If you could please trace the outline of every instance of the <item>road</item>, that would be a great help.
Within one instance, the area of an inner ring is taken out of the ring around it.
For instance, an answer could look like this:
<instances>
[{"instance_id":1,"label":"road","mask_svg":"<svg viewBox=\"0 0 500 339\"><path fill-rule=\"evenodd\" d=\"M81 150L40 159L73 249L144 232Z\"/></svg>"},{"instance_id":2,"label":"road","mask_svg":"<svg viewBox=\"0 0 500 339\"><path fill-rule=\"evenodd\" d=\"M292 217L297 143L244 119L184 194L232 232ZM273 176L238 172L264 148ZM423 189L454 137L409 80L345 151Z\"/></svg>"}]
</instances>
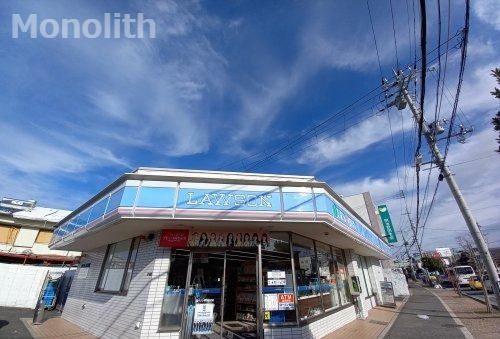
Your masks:
<instances>
[{"instance_id":1,"label":"road","mask_svg":"<svg viewBox=\"0 0 500 339\"><path fill-rule=\"evenodd\" d=\"M404 306L397 318L385 337L386 339L437 338L466 338L467 331L463 332L463 325L457 323L443 305L437 296L433 294L431 289L426 289L417 285L410 283L411 287L410 291L412 295Z\"/></svg>"},{"instance_id":2,"label":"road","mask_svg":"<svg viewBox=\"0 0 500 339\"><path fill-rule=\"evenodd\" d=\"M485 300L484 295L482 290L478 291L474 290L462 290L463 293L468 295L477 300L479 300L484 303ZM488 294L488 298L490 302L490 304L498 307L494 294Z\"/></svg>"},{"instance_id":3,"label":"road","mask_svg":"<svg viewBox=\"0 0 500 339\"><path fill-rule=\"evenodd\" d=\"M33 318L33 309L20 308L0 307L0 338L32 338L26 327L19 318Z\"/></svg>"}]
</instances>

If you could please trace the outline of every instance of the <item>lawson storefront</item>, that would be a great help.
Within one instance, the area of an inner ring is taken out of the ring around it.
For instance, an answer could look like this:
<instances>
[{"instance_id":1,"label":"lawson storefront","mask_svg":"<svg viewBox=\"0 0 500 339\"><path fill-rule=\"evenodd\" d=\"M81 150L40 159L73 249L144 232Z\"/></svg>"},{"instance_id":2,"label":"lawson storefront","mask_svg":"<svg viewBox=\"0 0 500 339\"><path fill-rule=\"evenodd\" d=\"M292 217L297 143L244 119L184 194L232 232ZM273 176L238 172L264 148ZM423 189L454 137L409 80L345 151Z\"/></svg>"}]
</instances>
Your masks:
<instances>
[{"instance_id":1,"label":"lawson storefront","mask_svg":"<svg viewBox=\"0 0 500 339\"><path fill-rule=\"evenodd\" d=\"M113 338L208 338L321 337L359 317L365 317L368 310L378 302L382 272L379 260L389 258L389 246L330 187L312 177L238 173L141 168L122 176L59 223L49 247L54 249L83 251L83 255L62 316L97 336Z\"/></svg>"}]
</instances>

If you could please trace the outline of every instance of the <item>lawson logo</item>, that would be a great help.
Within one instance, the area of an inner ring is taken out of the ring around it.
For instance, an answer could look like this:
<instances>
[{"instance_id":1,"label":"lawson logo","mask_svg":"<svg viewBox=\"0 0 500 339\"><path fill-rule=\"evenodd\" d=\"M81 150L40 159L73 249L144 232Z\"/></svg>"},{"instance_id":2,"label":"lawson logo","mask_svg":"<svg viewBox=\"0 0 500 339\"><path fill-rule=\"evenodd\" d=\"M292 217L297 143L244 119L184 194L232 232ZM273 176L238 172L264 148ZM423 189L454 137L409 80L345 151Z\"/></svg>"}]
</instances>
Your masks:
<instances>
[{"instance_id":1,"label":"lawson logo","mask_svg":"<svg viewBox=\"0 0 500 339\"><path fill-rule=\"evenodd\" d=\"M249 207L272 208L272 195L268 194L258 194L218 193L203 193L187 192L187 200L185 205L190 206L200 206L215 207L213 206L223 207L244 206Z\"/></svg>"}]
</instances>

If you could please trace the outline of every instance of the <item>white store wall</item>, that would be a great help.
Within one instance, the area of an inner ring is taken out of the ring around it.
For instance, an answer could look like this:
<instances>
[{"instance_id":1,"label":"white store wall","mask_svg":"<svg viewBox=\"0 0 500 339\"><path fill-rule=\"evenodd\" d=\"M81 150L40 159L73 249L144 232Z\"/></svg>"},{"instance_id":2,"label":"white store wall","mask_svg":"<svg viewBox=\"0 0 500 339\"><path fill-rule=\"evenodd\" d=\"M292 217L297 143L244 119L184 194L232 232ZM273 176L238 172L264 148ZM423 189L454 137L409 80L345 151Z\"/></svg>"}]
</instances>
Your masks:
<instances>
[{"instance_id":1,"label":"white store wall","mask_svg":"<svg viewBox=\"0 0 500 339\"><path fill-rule=\"evenodd\" d=\"M49 267L14 264L6 264L0 263L0 306L6 307L35 308L41 290L48 271L61 274L69 268Z\"/></svg>"},{"instance_id":2,"label":"white store wall","mask_svg":"<svg viewBox=\"0 0 500 339\"><path fill-rule=\"evenodd\" d=\"M141 332L149 290L153 279L153 268L155 260L155 253L159 240L158 232L152 241L140 240L136 260L128 292L126 295L122 295L94 292L96 286L106 250L106 245L86 253L81 260L81 264L90 264L87 274L79 277L80 265L75 275L62 316L65 319L81 327L87 331L99 337L106 338L139 338Z\"/></svg>"}]
</instances>

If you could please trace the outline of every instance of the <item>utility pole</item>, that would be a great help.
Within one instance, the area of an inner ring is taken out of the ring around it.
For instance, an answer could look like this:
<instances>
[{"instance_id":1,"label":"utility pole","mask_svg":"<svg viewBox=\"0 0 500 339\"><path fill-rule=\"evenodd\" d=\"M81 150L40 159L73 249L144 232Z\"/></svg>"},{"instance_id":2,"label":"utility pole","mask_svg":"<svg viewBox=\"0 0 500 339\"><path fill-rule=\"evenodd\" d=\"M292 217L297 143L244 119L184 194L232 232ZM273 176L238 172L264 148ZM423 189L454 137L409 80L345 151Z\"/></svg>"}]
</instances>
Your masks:
<instances>
[{"instance_id":1,"label":"utility pole","mask_svg":"<svg viewBox=\"0 0 500 339\"><path fill-rule=\"evenodd\" d=\"M409 253L408 248L408 243L405 239L403 233L401 232L402 233L403 243L405 247L406 253L408 257L410 265L411 275L412 279L415 281L416 281L416 276L413 265L412 258Z\"/></svg>"},{"instance_id":2,"label":"utility pole","mask_svg":"<svg viewBox=\"0 0 500 339\"><path fill-rule=\"evenodd\" d=\"M417 123L422 122L422 132L434 156L436 164L440 169L441 173L448 184L452 194L458 205L468 227L475 244L478 249L492 283L492 288L498 305L500 305L500 285L498 273L486 243L481 233L477 223L460 190L451 172L445 162L444 158L436 144L433 135L424 119L424 112L420 112L414 103L407 89L408 82L414 75L405 76L403 73L398 71L396 75L396 83L401 91L396 99L396 107L401 110L405 106L402 100L406 101Z\"/></svg>"}]
</instances>

